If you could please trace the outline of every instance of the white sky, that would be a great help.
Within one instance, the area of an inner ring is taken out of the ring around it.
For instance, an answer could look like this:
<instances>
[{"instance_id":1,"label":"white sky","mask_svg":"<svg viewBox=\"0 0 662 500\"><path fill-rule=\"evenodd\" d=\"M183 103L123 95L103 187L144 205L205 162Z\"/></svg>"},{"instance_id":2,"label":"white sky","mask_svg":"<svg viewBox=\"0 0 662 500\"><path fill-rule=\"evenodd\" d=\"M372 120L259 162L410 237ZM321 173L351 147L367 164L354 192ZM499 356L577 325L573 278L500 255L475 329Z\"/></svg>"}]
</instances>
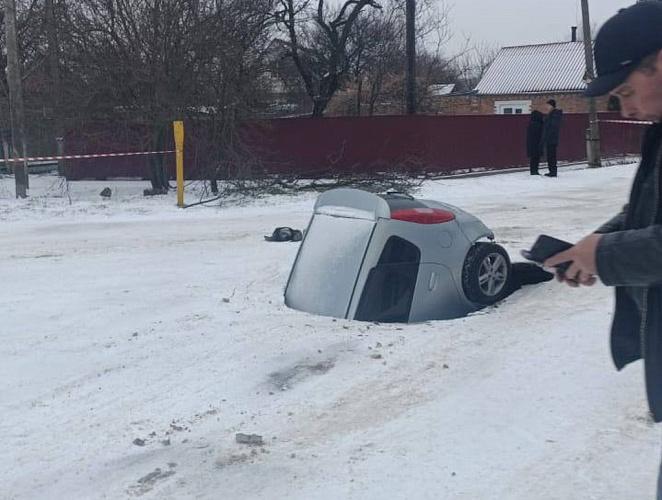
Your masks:
<instances>
[{"instance_id":1,"label":"white sky","mask_svg":"<svg viewBox=\"0 0 662 500\"><path fill-rule=\"evenodd\" d=\"M571 26L578 26L581 31L581 0L436 0L450 7L450 22L453 38L448 44L445 53L450 54L457 53L466 45L465 41L468 36L473 43L485 43L498 46L520 45L564 41L570 37ZM591 24L599 26L620 9L633 4L637 0L589 0ZM327 0L331 4L341 4L344 0Z\"/></svg>"},{"instance_id":2,"label":"white sky","mask_svg":"<svg viewBox=\"0 0 662 500\"><path fill-rule=\"evenodd\" d=\"M460 49L463 43L464 37L470 37L473 42L483 42L500 46L532 44L567 40L570 35L570 26L577 25L581 31L581 0L446 0L447 5L451 7L450 22L454 37L448 45L448 52L453 53ZM631 5L636 0L589 0L591 24L600 26L621 8Z\"/></svg>"}]
</instances>

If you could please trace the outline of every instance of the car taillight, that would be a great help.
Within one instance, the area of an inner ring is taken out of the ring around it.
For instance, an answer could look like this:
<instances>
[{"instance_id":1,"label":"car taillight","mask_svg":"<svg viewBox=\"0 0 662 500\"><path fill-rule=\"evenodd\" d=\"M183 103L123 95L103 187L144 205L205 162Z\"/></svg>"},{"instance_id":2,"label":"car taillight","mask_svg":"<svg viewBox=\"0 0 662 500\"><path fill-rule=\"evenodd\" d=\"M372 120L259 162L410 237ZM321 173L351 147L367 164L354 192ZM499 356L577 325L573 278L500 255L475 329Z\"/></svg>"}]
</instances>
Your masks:
<instances>
[{"instance_id":1,"label":"car taillight","mask_svg":"<svg viewBox=\"0 0 662 500\"><path fill-rule=\"evenodd\" d=\"M397 210L391 213L391 218L397 220L421 224L439 224L449 222L455 219L455 214L447 210L432 208L414 208L412 209L407 209Z\"/></svg>"}]
</instances>

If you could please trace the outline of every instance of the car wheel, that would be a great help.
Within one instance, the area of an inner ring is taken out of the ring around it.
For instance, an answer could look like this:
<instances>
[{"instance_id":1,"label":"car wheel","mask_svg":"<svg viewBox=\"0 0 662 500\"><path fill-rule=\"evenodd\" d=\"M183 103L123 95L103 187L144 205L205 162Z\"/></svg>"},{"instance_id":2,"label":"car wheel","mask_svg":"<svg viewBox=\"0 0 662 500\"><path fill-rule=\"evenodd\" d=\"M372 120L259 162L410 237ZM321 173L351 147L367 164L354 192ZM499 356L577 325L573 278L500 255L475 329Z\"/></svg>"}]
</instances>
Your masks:
<instances>
[{"instance_id":1,"label":"car wheel","mask_svg":"<svg viewBox=\"0 0 662 500\"><path fill-rule=\"evenodd\" d=\"M511 265L508 254L501 246L491 243L476 243L469 251L465 261L462 275L463 287L465 294L469 300L481 305L491 305L505 298L508 294Z\"/></svg>"}]
</instances>

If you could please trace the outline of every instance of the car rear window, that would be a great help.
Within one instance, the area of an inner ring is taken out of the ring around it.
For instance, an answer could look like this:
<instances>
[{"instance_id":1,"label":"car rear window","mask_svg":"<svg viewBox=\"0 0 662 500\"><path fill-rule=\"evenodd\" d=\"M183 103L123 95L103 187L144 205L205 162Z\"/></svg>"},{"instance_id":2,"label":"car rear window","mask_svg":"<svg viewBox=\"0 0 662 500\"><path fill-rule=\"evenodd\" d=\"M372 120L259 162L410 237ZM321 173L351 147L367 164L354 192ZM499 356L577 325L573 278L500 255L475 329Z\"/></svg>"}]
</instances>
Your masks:
<instances>
[{"instance_id":1,"label":"car rear window","mask_svg":"<svg viewBox=\"0 0 662 500\"><path fill-rule=\"evenodd\" d=\"M344 217L338 217L316 214L313 219L300 252L290 280L286 294L287 305L308 312L337 317L345 317L347 313L356 282L375 223L369 220Z\"/></svg>"}]
</instances>

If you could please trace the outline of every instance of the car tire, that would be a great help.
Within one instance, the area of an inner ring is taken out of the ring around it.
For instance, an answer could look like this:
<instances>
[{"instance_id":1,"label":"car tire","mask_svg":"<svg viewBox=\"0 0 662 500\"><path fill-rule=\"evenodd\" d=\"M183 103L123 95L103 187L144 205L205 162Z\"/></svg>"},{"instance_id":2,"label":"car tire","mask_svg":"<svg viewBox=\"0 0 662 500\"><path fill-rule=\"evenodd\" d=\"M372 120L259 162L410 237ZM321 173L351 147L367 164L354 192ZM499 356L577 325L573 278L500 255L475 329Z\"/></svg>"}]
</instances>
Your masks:
<instances>
[{"instance_id":1,"label":"car tire","mask_svg":"<svg viewBox=\"0 0 662 500\"><path fill-rule=\"evenodd\" d=\"M469 251L465 260L462 275L463 288L466 296L471 301L480 305L491 305L505 298L509 293L511 277L511 265L509 257L504 248L494 243L481 243L475 244Z\"/></svg>"}]
</instances>

